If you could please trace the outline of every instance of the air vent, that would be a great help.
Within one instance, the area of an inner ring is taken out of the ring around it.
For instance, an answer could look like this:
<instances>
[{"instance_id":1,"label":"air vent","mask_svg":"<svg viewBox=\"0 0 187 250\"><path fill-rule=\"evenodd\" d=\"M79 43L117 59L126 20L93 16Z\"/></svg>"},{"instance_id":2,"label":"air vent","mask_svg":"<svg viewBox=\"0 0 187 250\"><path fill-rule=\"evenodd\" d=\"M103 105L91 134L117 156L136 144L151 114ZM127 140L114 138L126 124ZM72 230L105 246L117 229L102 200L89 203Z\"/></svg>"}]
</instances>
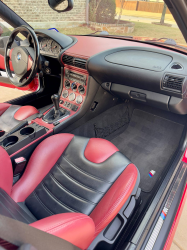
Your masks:
<instances>
[{"instance_id":1,"label":"air vent","mask_svg":"<svg viewBox=\"0 0 187 250\"><path fill-rule=\"evenodd\" d=\"M65 64L72 65L73 65L73 61L74 57L66 55L63 55L62 60Z\"/></svg>"},{"instance_id":2,"label":"air vent","mask_svg":"<svg viewBox=\"0 0 187 250\"><path fill-rule=\"evenodd\" d=\"M183 69L182 65L181 65L178 63L174 63L171 67L171 69L174 69L179 70Z\"/></svg>"},{"instance_id":3,"label":"air vent","mask_svg":"<svg viewBox=\"0 0 187 250\"><path fill-rule=\"evenodd\" d=\"M86 69L86 60L78 58L74 58L74 66L79 68Z\"/></svg>"},{"instance_id":4,"label":"air vent","mask_svg":"<svg viewBox=\"0 0 187 250\"><path fill-rule=\"evenodd\" d=\"M180 77L172 75L170 75L166 74L163 80L162 85L164 89L170 89L176 92L182 93L182 85L184 81L185 78L184 77Z\"/></svg>"},{"instance_id":5,"label":"air vent","mask_svg":"<svg viewBox=\"0 0 187 250\"><path fill-rule=\"evenodd\" d=\"M62 58L63 63L66 64L74 66L79 68L86 69L86 63L87 61L85 59L77 58L67 55L64 55Z\"/></svg>"}]
</instances>

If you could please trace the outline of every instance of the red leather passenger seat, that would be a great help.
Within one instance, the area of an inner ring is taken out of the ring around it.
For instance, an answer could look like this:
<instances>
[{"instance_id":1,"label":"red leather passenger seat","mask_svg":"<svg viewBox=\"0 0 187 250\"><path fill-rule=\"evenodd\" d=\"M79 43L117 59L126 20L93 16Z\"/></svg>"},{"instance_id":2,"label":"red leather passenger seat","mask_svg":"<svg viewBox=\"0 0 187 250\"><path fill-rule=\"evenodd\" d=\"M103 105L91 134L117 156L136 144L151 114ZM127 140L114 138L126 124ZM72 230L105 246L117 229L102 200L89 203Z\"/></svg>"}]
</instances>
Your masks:
<instances>
[{"instance_id":1,"label":"red leather passenger seat","mask_svg":"<svg viewBox=\"0 0 187 250\"><path fill-rule=\"evenodd\" d=\"M90 139L72 135L73 134L57 134L46 139L35 149L20 180L12 187L13 180L12 165L9 157L5 150L0 147L0 214L19 220L32 226L39 229L62 238L72 243L82 249L86 249L92 242L109 224L114 219L125 204L136 194L139 184L140 177L137 168L111 143L103 139L94 138Z\"/></svg>"}]
</instances>

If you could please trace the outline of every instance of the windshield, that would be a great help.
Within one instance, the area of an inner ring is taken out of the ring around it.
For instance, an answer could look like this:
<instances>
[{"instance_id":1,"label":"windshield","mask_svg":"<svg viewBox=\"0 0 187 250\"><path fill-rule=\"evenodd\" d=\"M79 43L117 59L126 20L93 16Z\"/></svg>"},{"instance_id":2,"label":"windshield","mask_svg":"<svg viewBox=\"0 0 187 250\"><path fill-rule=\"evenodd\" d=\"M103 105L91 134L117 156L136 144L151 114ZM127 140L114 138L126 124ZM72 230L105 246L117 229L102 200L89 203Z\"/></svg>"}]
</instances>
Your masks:
<instances>
[{"instance_id":1,"label":"windshield","mask_svg":"<svg viewBox=\"0 0 187 250\"><path fill-rule=\"evenodd\" d=\"M69 35L87 35L85 34L100 35L129 36L134 39L139 40L151 40L163 43L164 41L167 46L168 40L165 38L173 39L170 43L186 46L186 43L183 36L169 10L162 0L147 0L143 1L121 0L74 0L74 8L70 12L62 13L58 13L51 9L48 4L48 0L32 1L34 0L2 0L5 4L20 16L34 28L46 29L55 28L61 33Z\"/></svg>"}]
</instances>

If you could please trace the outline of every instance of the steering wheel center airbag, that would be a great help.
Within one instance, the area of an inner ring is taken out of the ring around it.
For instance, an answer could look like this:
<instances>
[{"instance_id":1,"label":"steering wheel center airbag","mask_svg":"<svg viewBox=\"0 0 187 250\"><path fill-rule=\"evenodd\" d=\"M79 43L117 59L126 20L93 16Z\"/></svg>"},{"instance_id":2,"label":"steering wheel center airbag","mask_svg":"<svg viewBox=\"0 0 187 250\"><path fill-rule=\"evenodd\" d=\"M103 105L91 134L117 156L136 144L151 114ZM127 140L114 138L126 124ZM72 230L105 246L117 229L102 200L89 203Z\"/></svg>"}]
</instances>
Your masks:
<instances>
[{"instance_id":1,"label":"steering wheel center airbag","mask_svg":"<svg viewBox=\"0 0 187 250\"><path fill-rule=\"evenodd\" d=\"M14 73L19 76L24 76L22 75L26 74L28 66L28 59L29 55L27 51L24 49L20 47L17 47L13 49L11 57L13 69L14 69Z\"/></svg>"}]
</instances>

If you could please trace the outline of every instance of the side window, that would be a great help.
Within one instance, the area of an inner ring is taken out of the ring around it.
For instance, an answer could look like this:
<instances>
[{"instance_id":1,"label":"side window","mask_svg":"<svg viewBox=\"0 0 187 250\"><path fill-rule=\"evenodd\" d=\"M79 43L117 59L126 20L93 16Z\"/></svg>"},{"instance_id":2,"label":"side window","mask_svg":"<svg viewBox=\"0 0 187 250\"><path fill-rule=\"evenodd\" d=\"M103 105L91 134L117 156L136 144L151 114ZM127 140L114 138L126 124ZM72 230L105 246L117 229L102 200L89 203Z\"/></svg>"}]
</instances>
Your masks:
<instances>
[{"instance_id":1,"label":"side window","mask_svg":"<svg viewBox=\"0 0 187 250\"><path fill-rule=\"evenodd\" d=\"M9 101L16 98L26 95L27 95L37 90L38 90L38 82L37 78L35 82L35 80L28 86L19 89L12 85L9 80L6 73L5 69L4 58L5 47L9 36L14 28L10 26L10 25L0 18L0 103ZM23 36L19 36L19 38L21 38L22 40Z\"/></svg>"},{"instance_id":2,"label":"side window","mask_svg":"<svg viewBox=\"0 0 187 250\"><path fill-rule=\"evenodd\" d=\"M6 22L5 22L0 18L0 37L7 36L9 36L11 33L10 27L11 28Z\"/></svg>"}]
</instances>

